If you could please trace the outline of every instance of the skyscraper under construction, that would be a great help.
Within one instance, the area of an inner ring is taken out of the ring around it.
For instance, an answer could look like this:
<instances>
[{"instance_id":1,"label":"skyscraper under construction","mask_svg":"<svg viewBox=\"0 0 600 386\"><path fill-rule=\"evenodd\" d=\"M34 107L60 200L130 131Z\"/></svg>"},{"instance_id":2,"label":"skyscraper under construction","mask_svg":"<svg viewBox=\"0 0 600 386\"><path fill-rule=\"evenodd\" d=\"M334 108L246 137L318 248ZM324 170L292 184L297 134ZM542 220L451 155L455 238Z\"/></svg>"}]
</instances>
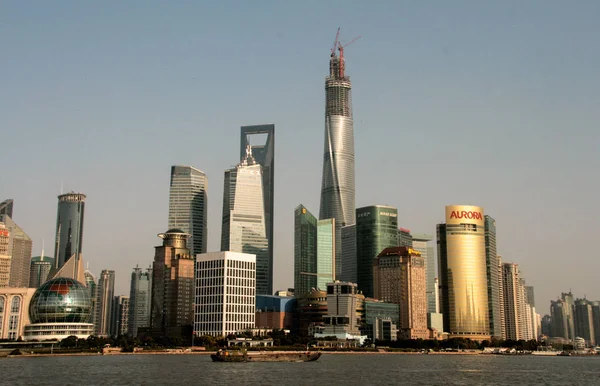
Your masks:
<instances>
[{"instance_id":1,"label":"skyscraper under construction","mask_svg":"<svg viewBox=\"0 0 600 386\"><path fill-rule=\"evenodd\" d=\"M339 42L339 28L338 34L331 50L329 72L325 82L326 99L325 122L325 136L322 183L319 219L335 218L336 243L336 276L340 275L342 270L341 235L341 228L355 223L355 167L353 123L351 100L351 84L350 79L345 73L344 45Z\"/></svg>"}]
</instances>

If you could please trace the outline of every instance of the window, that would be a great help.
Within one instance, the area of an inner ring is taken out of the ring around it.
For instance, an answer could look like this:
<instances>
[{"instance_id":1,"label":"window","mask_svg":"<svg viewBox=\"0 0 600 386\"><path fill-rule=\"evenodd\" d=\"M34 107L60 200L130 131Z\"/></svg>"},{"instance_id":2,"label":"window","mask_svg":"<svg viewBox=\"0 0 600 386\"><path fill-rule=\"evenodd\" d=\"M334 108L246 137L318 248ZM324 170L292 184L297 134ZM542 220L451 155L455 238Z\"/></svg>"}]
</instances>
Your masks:
<instances>
[{"instance_id":1,"label":"window","mask_svg":"<svg viewBox=\"0 0 600 386\"><path fill-rule=\"evenodd\" d=\"M19 313L20 309L21 301L21 297L17 296L15 296L12 301L11 308L11 313Z\"/></svg>"}]
</instances>

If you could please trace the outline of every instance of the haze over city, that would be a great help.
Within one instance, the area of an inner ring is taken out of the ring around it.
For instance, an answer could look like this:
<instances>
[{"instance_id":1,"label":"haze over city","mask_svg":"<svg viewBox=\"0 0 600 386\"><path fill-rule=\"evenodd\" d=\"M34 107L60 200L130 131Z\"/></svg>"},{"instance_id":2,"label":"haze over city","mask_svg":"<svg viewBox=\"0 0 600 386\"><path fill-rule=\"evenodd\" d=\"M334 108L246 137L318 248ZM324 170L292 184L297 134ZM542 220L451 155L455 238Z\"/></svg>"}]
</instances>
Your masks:
<instances>
[{"instance_id":1,"label":"haze over city","mask_svg":"<svg viewBox=\"0 0 600 386\"><path fill-rule=\"evenodd\" d=\"M323 160L324 79L328 71L329 50L340 25L342 43L363 36L346 51L347 73L352 79L356 169L356 207L382 203L398 207L398 224L415 232L435 233L435 225L444 221L444 205L456 204L481 205L497 222L498 251L504 262L518 262L528 284L535 287L539 313L548 313L549 300L570 289L579 296L600 297L600 285L596 279L599 266L593 246L600 210L597 204L600 135L596 127L600 117L597 43L599 3L586 0L567 5L559 1L478 3L473 1L379 2L374 5L316 1L299 4L224 2L218 4L142 2L87 4L71 2L16 2L0 6L1 85L0 110L2 137L0 199L15 198L14 219L34 239L34 256L39 255L45 240L45 253L51 255L55 236L57 194L73 190L87 194L83 258L96 275L103 269L116 270L116 293L128 294L131 268L151 265L158 233L166 231L170 165L192 165L208 175L208 251L219 250L224 170L239 162L239 131L242 126L274 122L276 128L274 289L293 287L293 210L300 203L318 214Z\"/></svg>"}]
</instances>

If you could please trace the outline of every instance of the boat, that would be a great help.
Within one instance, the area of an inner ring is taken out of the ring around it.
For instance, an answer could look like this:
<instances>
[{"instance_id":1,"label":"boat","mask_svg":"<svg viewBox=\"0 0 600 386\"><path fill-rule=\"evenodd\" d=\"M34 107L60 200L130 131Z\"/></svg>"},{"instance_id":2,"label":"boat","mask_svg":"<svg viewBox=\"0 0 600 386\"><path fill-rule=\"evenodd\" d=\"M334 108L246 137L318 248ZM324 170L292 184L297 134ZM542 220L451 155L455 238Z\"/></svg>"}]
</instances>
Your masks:
<instances>
[{"instance_id":1,"label":"boat","mask_svg":"<svg viewBox=\"0 0 600 386\"><path fill-rule=\"evenodd\" d=\"M262 351L250 352L243 350L220 350L216 353L211 355L212 362L308 362L318 360L322 354L320 352L298 351Z\"/></svg>"}]
</instances>

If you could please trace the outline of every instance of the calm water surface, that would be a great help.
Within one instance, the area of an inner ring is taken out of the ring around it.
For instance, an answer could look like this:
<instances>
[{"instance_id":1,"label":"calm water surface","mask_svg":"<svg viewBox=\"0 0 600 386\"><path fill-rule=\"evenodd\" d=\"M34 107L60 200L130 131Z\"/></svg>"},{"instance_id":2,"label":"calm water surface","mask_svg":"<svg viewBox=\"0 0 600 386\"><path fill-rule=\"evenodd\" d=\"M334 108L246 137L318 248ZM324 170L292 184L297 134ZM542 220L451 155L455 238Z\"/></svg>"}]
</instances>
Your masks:
<instances>
[{"instance_id":1,"label":"calm water surface","mask_svg":"<svg viewBox=\"0 0 600 386\"><path fill-rule=\"evenodd\" d=\"M468 385L494 384L501 385L600 385L600 357L531 357L451 355L324 355L317 362L305 363L213 363L206 355L118 355L114 356L11 358L0 359L0 383L10 385L35 385L46 384L69 385L235 385L239 384L266 385L351 385L361 384Z\"/></svg>"}]
</instances>

